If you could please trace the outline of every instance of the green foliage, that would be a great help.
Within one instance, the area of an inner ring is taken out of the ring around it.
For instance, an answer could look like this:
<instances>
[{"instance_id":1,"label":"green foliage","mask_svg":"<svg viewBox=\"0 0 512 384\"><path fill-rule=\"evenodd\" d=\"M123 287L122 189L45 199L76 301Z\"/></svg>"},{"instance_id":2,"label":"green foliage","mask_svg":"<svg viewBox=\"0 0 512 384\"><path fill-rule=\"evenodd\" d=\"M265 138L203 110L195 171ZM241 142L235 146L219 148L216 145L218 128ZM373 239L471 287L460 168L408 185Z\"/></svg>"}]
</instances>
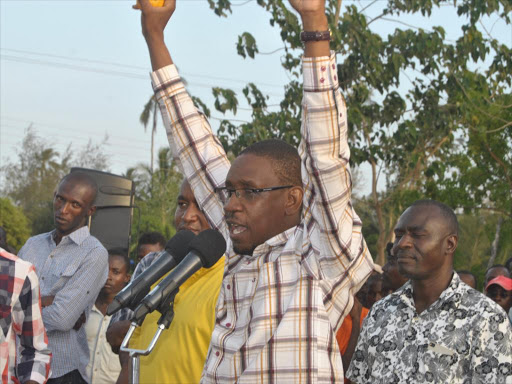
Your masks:
<instances>
[{"instance_id":1,"label":"green foliage","mask_svg":"<svg viewBox=\"0 0 512 384\"><path fill-rule=\"evenodd\" d=\"M30 236L30 228L28 222L28 220L20 208L14 206L10 200L6 198L0 198L0 227L3 227L7 234L7 243L18 251Z\"/></svg>"},{"instance_id":2,"label":"green foliage","mask_svg":"<svg viewBox=\"0 0 512 384\"><path fill-rule=\"evenodd\" d=\"M71 146L61 155L54 149L52 145L36 135L33 129L29 127L26 132L18 151L18 158L16 163L10 162L0 168L4 176L5 183L0 190L1 195L9 197L23 212L30 222L32 236L33 235L53 230L53 207L52 202L55 189L62 177L68 173L72 167L81 167L102 170L107 169L107 156L103 153L102 148L107 139L99 144L94 144L90 141L85 147L72 150Z\"/></svg>"},{"instance_id":3,"label":"green foliage","mask_svg":"<svg viewBox=\"0 0 512 384\"><path fill-rule=\"evenodd\" d=\"M141 164L134 168L129 169L125 176L133 180L135 184L135 204L138 208L134 211L134 218L132 228L132 243L130 249L135 251L139 234L151 231L157 231L161 233L169 240L175 233L174 222L174 214L176 207L177 198L182 179L182 176L175 168L169 148L162 148L158 154L158 166L152 174L148 166Z\"/></svg>"},{"instance_id":4,"label":"green foliage","mask_svg":"<svg viewBox=\"0 0 512 384\"><path fill-rule=\"evenodd\" d=\"M365 9L351 3L334 26L337 0L329 0L327 10L332 36L331 48L338 53L338 76L347 104L352 163L356 165L367 163L372 171L372 193L362 204L368 204L375 213L371 222L376 224L378 238L375 247L378 262L383 263L385 245L391 238L391 231L400 212L416 198L433 198L449 203L453 208L490 206L496 210L512 214L511 164L511 104L510 95L512 58L511 49L480 29L481 18L494 15L510 24L511 3L505 0L487 0L453 3L462 24L459 38L454 42L447 41L444 28L434 25L431 30L419 28L398 29L386 36L376 31L375 23L380 19L400 23L403 17L420 14L426 17L446 3L439 0L390 0L381 7L381 14L371 19L363 11L380 2L365 3ZM302 89L297 81L300 75L300 22L283 0L268 1L259 0L258 4L268 11L271 25L279 29L285 52L280 62L291 77L279 112L268 111L264 96L253 84L244 89L244 95L253 110L251 122L236 125L226 120L221 123L219 133L222 143L235 155L247 145L267 137L278 137L297 145L299 138ZM236 114L236 96L214 88L215 108L224 113L229 110ZM244 58L258 56L257 43L251 34L244 32L239 37L237 51ZM227 16L231 11L229 0L209 2L217 15ZM386 191L377 190L379 176L386 179Z\"/></svg>"}]
</instances>

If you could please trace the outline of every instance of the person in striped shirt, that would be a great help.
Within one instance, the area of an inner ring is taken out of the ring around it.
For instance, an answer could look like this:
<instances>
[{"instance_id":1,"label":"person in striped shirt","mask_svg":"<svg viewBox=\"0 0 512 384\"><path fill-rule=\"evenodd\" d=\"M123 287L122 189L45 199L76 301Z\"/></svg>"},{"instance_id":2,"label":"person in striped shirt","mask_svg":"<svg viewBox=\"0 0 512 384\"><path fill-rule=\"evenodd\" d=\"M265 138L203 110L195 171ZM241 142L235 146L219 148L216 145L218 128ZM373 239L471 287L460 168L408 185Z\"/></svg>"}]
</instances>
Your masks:
<instances>
[{"instance_id":1,"label":"person in striped shirt","mask_svg":"<svg viewBox=\"0 0 512 384\"><path fill-rule=\"evenodd\" d=\"M164 30L176 7L176 0L166 0L163 7L153 7L148 0L140 0L136 7L142 9L142 30L148 46L153 69L151 76L156 97L159 103L171 149L179 164L211 226L223 233L228 242L224 275L216 308L216 321L201 380L205 383L224 382L342 383L345 376L335 333L352 307L354 295L375 268L361 231L362 224L352 206L346 107L338 85L335 56L329 49L329 36L324 0L291 0L290 4L301 16L304 32L305 52L303 62L304 87L301 141L298 150L280 140L267 140L248 147L231 164L219 140L215 137L205 116L196 109L178 73L164 41ZM168 36L179 44L187 32L180 31L179 36Z\"/></svg>"}]
</instances>

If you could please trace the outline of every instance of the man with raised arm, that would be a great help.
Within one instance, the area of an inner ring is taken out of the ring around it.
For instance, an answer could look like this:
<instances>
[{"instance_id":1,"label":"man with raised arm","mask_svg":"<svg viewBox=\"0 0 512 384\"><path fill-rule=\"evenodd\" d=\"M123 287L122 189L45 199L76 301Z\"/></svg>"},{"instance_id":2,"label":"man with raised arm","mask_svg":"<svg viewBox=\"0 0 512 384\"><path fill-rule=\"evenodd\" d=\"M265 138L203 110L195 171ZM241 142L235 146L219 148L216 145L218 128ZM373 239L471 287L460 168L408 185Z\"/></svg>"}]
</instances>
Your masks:
<instances>
[{"instance_id":1,"label":"man with raised arm","mask_svg":"<svg viewBox=\"0 0 512 384\"><path fill-rule=\"evenodd\" d=\"M216 308L216 321L201 382L275 382L288 383L311 382L343 382L343 368L335 333L352 306L354 294L373 270L372 260L361 233L361 223L352 206L345 103L339 91L334 54L329 51L329 36L324 0L291 0L291 5L301 16L304 28L305 56L303 61L304 87L302 138L299 150L279 140L267 140L248 147L230 165L224 150L203 115L197 111L179 76L164 42L164 29L176 6L175 0L166 0L163 7L152 7L148 0L141 0L143 34L147 42L153 68L152 81L166 127L170 146L193 190L197 200L212 226L222 232L228 240L224 276ZM184 33L174 39L183 39Z\"/></svg>"}]
</instances>

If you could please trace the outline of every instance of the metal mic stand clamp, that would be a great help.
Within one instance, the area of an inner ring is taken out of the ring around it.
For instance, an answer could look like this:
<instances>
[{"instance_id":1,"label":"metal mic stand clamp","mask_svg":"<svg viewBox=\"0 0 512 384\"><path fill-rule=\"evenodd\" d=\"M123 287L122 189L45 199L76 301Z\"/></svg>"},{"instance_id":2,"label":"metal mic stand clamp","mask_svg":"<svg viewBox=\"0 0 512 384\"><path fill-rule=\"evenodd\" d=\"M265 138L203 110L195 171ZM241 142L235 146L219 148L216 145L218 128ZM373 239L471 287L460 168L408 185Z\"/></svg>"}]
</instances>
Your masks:
<instances>
[{"instance_id":1,"label":"metal mic stand clamp","mask_svg":"<svg viewBox=\"0 0 512 384\"><path fill-rule=\"evenodd\" d=\"M151 341L146 349L136 349L128 347L129 342L136 328L142 324L145 318L145 317L137 321L133 321L121 345L120 351L128 352L130 357L132 367L130 373L129 384L139 384L140 364L140 356L146 356L150 354L155 347L158 340L163 330L168 329L174 317L174 299L179 290L177 289L164 298L157 309L162 315L158 322L158 328Z\"/></svg>"}]
</instances>

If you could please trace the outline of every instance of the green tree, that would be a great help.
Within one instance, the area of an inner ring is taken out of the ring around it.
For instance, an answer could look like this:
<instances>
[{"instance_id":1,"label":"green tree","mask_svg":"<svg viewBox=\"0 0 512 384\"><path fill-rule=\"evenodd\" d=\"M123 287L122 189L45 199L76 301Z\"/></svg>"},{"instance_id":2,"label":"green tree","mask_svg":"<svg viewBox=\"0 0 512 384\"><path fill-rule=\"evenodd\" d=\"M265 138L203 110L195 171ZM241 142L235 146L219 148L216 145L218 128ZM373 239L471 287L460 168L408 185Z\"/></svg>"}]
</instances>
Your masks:
<instances>
[{"instance_id":1,"label":"green tree","mask_svg":"<svg viewBox=\"0 0 512 384\"><path fill-rule=\"evenodd\" d=\"M33 128L29 126L19 148L17 162L9 162L0 168L5 182L0 191L1 195L9 197L23 212L30 222L32 235L48 231L53 228L53 207L52 203L54 191L60 179L69 172L70 168L74 166L104 170L108 168L107 157L102 150L107 138L100 144L95 144L90 141L84 148L73 149L70 145L62 155L57 152L54 147L36 134Z\"/></svg>"},{"instance_id":2,"label":"green tree","mask_svg":"<svg viewBox=\"0 0 512 384\"><path fill-rule=\"evenodd\" d=\"M7 234L7 243L18 251L30 236L30 228L28 220L20 208L14 206L10 200L6 198L0 198L0 227L3 227Z\"/></svg>"},{"instance_id":3,"label":"green tree","mask_svg":"<svg viewBox=\"0 0 512 384\"><path fill-rule=\"evenodd\" d=\"M154 138L156 133L157 125L157 119L159 114L158 109L158 103L157 103L154 95L153 94L145 105L141 114L139 120L143 125L146 132L150 118L152 120L151 143L150 173L153 173L154 165Z\"/></svg>"},{"instance_id":4,"label":"green tree","mask_svg":"<svg viewBox=\"0 0 512 384\"><path fill-rule=\"evenodd\" d=\"M135 205L138 207L135 212L132 228L132 251L136 246L137 238L141 233L151 231L157 231L163 234L166 238L170 238L175 234L174 221L174 214L176 207L177 198L182 179L182 175L177 170L172 160L172 156L169 148L161 148L158 154L158 167L152 173L148 165L140 164L137 167L128 169L125 176L133 180L135 184Z\"/></svg>"},{"instance_id":5,"label":"green tree","mask_svg":"<svg viewBox=\"0 0 512 384\"><path fill-rule=\"evenodd\" d=\"M341 88L346 98L353 165L369 164L371 171L371 192L366 201L374 212L378 231L376 245L377 261L383 264L385 246L392 236L392 229L400 212L416 198L431 197L452 202L454 207L460 207L460 201L449 199L435 183L443 184L449 171L463 173L467 170L451 159L454 148L461 148L460 140L467 140L469 129L468 118L478 110L490 105L481 89L481 81L471 81L472 77L489 79L487 89L492 96L491 102L495 108L510 106L507 102L495 103L510 93L511 50L480 27L485 18L491 16L498 17L510 24L511 3L506 0L495 0L453 3L462 24L459 38L454 42L447 41L443 26L433 26L430 30L415 27L403 28L402 18L411 15L429 17L434 10L449 4L438 0L390 0L385 3L375 1L357 6L354 2L348 5L338 21L336 15L338 1L330 0L327 9L332 37L331 46L340 58L337 70ZM282 0L257 0L258 4L269 12L270 24L280 30L284 45L282 64L291 79L285 90L280 112L268 112L266 103L267 97L252 83L243 90L244 96L253 109L251 122L237 125L227 120L221 122L219 132L223 144L235 154L251 143L270 137L279 137L295 145L299 139L301 88L298 79L300 75L300 37L301 27L296 16ZM232 111L236 113L238 102L233 91L214 89L215 107L220 112ZM242 32L236 49L241 56L255 58L259 52L256 40L249 32ZM231 11L231 2L227 0L218 1L208 0L216 15L227 16ZM378 32L376 25L379 20L396 22L401 27L386 36ZM366 15L371 7L380 7L380 13L373 18ZM510 129L510 119L504 117L502 130ZM385 179L385 190L378 189L379 181ZM492 143L488 143L493 153Z\"/></svg>"}]
</instances>

